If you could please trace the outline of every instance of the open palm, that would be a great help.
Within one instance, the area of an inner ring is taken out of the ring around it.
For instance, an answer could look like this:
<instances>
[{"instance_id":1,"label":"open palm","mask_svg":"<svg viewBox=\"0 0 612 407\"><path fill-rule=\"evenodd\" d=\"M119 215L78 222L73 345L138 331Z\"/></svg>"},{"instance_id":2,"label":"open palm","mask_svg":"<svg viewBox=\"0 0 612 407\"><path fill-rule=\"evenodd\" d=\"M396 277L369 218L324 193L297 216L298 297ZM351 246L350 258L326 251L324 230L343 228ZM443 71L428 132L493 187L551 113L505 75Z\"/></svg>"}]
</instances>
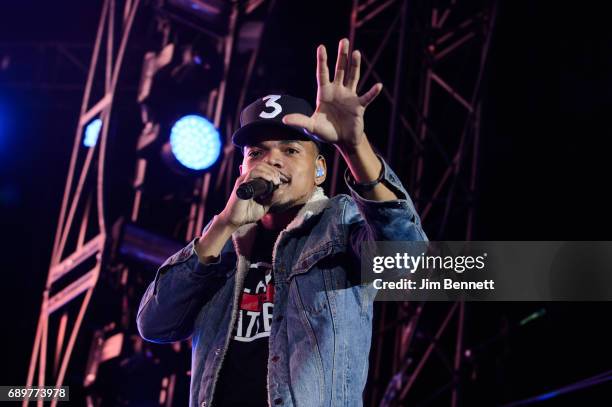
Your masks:
<instances>
[{"instance_id":1,"label":"open palm","mask_svg":"<svg viewBox=\"0 0 612 407\"><path fill-rule=\"evenodd\" d=\"M342 39L339 44L337 60L333 82L330 80L325 46L321 45L317 48L317 80L318 84L316 109L311 117L300 114L289 114L283 118L283 123L302 127L314 134L323 141L343 147L355 147L365 139L363 118L366 107L376 98L382 89L382 84L378 83L361 96L357 96L357 86L359 81L361 56L359 51L353 51L349 63L349 43L348 39Z\"/></svg>"}]
</instances>

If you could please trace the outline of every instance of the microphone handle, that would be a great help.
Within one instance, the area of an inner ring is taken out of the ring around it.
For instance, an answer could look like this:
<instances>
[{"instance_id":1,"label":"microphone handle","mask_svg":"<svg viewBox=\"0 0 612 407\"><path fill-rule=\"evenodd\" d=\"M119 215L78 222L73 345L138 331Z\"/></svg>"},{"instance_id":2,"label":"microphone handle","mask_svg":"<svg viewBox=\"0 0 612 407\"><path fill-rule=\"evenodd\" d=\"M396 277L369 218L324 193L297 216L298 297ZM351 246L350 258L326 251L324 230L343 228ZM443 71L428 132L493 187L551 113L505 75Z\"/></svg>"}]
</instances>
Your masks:
<instances>
[{"instance_id":1,"label":"microphone handle","mask_svg":"<svg viewBox=\"0 0 612 407\"><path fill-rule=\"evenodd\" d=\"M274 191L278 186L274 185L273 182L265 180L261 178L258 178L245 182L240 185L236 191L236 195L237 195L239 199L247 200L258 197L266 195Z\"/></svg>"}]
</instances>

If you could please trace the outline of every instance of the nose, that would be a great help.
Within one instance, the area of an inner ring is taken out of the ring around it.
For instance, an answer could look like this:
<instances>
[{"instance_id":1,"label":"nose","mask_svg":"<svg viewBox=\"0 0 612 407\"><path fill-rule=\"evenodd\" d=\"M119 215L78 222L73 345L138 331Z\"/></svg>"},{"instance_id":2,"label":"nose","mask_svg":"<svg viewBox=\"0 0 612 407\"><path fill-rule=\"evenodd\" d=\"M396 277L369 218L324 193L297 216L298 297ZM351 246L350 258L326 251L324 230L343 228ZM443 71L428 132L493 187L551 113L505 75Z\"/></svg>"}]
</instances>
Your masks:
<instances>
[{"instance_id":1,"label":"nose","mask_svg":"<svg viewBox=\"0 0 612 407\"><path fill-rule=\"evenodd\" d=\"M283 167L282 154L281 152L275 149L271 149L266 155L265 160L265 162L278 168L282 168Z\"/></svg>"}]
</instances>

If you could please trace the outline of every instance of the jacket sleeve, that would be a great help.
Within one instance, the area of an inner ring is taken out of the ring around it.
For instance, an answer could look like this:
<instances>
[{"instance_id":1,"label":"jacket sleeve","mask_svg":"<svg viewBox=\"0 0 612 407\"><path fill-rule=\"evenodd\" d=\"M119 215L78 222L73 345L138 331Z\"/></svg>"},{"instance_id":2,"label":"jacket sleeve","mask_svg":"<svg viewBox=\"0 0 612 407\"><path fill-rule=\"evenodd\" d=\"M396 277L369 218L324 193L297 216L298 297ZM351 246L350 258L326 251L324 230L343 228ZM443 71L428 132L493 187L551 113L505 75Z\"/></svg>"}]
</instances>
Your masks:
<instances>
[{"instance_id":1,"label":"jacket sleeve","mask_svg":"<svg viewBox=\"0 0 612 407\"><path fill-rule=\"evenodd\" d=\"M361 244L365 241L428 241L427 236L422 228L419 216L409 195L395 174L382 157L378 156L383 166L383 183L397 195L398 199L387 201L376 201L365 199L352 189L348 180L349 173L347 168L344 177L356 205L358 213L347 214L361 219L357 222L353 219L347 222L351 227L348 234L353 252L358 255L360 251Z\"/></svg>"},{"instance_id":2,"label":"jacket sleeve","mask_svg":"<svg viewBox=\"0 0 612 407\"><path fill-rule=\"evenodd\" d=\"M188 338L193 332L195 318L201 309L226 282L235 266L236 260L231 239L228 240L216 262L203 265L199 260L194 248L197 238L184 248L166 260L158 270L155 279L148 287L141 301L137 316L137 325L140 335L146 340L159 343L168 343Z\"/></svg>"}]
</instances>

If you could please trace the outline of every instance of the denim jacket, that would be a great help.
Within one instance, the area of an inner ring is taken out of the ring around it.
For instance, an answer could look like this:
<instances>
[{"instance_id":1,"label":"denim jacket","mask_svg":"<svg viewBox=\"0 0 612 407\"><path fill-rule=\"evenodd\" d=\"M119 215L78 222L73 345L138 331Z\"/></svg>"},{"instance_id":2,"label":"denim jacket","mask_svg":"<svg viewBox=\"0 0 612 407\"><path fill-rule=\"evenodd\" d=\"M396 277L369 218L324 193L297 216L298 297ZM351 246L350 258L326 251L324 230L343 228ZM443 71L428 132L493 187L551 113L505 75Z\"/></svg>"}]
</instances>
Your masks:
<instances>
[{"instance_id":1,"label":"denim jacket","mask_svg":"<svg viewBox=\"0 0 612 407\"><path fill-rule=\"evenodd\" d=\"M383 202L367 200L351 189L351 196L339 195L329 199L318 187L290 224L280 234L274 246L272 260L275 289L273 315L269 340L268 375L268 402L270 406L360 406L368 372L368 358L371 342L374 290L371 284L360 282L360 245L362 241L427 240L409 195L388 165L383 161L384 182L400 199ZM210 407L216 383L237 314L238 304L256 228L254 223L240 227L224 247L217 262L205 265L200 263L194 249L195 240L163 263L142 299L137 318L138 329L144 339L160 343L177 341L192 337L192 362L190 396L190 406Z\"/></svg>"}]
</instances>

